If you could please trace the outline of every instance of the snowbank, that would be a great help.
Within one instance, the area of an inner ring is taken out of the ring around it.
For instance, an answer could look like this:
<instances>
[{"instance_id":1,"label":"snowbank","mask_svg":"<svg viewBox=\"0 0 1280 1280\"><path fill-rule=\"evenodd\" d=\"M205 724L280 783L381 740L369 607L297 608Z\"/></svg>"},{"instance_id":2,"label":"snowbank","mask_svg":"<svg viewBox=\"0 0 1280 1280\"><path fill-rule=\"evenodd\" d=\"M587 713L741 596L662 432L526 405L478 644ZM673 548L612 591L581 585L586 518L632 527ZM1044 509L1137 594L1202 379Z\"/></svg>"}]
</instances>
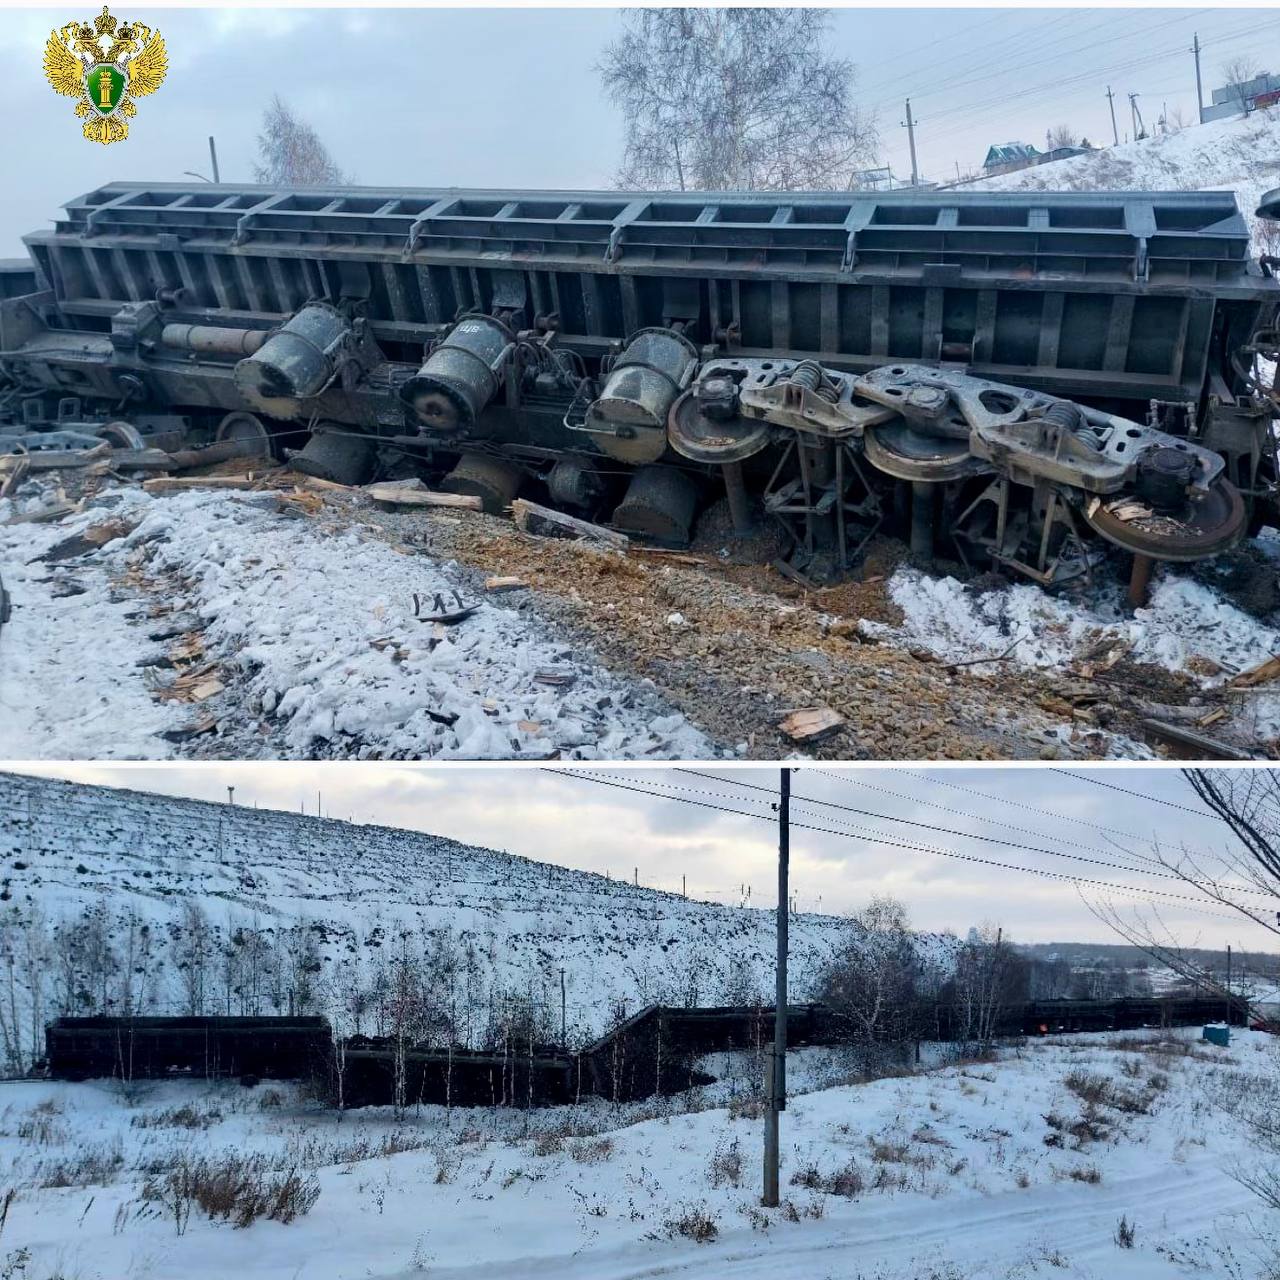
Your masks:
<instances>
[{"instance_id":1,"label":"snowbank","mask_svg":"<svg viewBox=\"0 0 1280 1280\"><path fill-rule=\"evenodd\" d=\"M272 494L193 491L156 499L135 488L103 494L83 514L54 525L19 525L0 530L0 564L14 600L13 620L0 634L0 758L104 758L164 756L172 749L154 735L192 720L193 708L156 703L138 664L157 658L166 646L149 640L157 603L191 618L207 658L219 662L228 691L194 708L216 714L223 745L204 754L306 758L341 756L452 759L576 758L711 758L717 751L701 732L662 704L651 684L614 677L583 647L565 642L531 612L486 595L459 566L401 552L360 526L340 528L281 509ZM111 517L137 525L125 536L56 567L39 561L55 545ZM453 601L455 592L479 607L457 626L426 624L415 617L414 598Z\"/></svg>"}]
</instances>

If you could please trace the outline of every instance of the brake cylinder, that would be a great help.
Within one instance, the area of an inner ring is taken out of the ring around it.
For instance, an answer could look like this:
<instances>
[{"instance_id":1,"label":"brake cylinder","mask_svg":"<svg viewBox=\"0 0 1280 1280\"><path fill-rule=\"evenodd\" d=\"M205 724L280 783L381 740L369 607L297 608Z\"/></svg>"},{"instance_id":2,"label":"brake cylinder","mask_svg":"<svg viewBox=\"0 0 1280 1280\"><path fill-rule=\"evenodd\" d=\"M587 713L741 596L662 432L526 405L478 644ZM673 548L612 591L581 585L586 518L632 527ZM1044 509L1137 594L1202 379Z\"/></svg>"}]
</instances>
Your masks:
<instances>
[{"instance_id":1,"label":"brake cylinder","mask_svg":"<svg viewBox=\"0 0 1280 1280\"><path fill-rule=\"evenodd\" d=\"M686 337L668 328L647 328L634 333L614 365L600 395L588 408L586 429L596 436L600 448L615 459L635 463L656 461L665 450L667 417L673 403L683 390L698 359L698 351Z\"/></svg>"},{"instance_id":2,"label":"brake cylinder","mask_svg":"<svg viewBox=\"0 0 1280 1280\"><path fill-rule=\"evenodd\" d=\"M276 416L291 416L297 409L297 403L320 393L336 375L338 354L352 335L350 321L331 305L319 302L307 304L264 342L258 351L235 364L233 376L236 385L250 405Z\"/></svg>"},{"instance_id":3,"label":"brake cylinder","mask_svg":"<svg viewBox=\"0 0 1280 1280\"><path fill-rule=\"evenodd\" d=\"M514 335L506 325L491 316L465 316L428 356L416 375L400 386L400 397L409 410L410 419L421 433L450 434L468 431L498 390L500 371L514 344Z\"/></svg>"}]
</instances>

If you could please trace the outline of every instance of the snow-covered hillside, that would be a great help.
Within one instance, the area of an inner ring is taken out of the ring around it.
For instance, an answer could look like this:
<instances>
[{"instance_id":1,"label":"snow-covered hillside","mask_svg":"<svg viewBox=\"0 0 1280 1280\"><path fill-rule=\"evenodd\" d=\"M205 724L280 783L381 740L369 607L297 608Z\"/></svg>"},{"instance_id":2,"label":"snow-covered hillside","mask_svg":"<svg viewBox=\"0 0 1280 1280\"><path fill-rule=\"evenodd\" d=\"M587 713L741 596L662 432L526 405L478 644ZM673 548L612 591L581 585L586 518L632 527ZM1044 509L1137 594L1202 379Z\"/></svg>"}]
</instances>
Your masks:
<instances>
[{"instance_id":1,"label":"snow-covered hillside","mask_svg":"<svg viewBox=\"0 0 1280 1280\"><path fill-rule=\"evenodd\" d=\"M1261 194L1280 185L1280 108L1273 107L1250 114L1188 127L1176 133L1126 143L1089 154L982 180L964 189L1021 191L1166 190L1234 190L1258 244L1259 222L1254 216Z\"/></svg>"},{"instance_id":2,"label":"snow-covered hillside","mask_svg":"<svg viewBox=\"0 0 1280 1280\"><path fill-rule=\"evenodd\" d=\"M707 903L417 832L0 773L0 907L24 1007L34 997L38 1012L121 1010L181 1013L190 1008L194 968L201 965L200 1006L208 1013L326 1012L343 1028L376 1031L376 994L398 956L409 954L448 988L442 995L464 1039L477 1039L505 1000L531 1002L557 1034L560 1020L560 969L564 970L568 1031L578 1041L602 1030L624 1002L629 1013L650 1002L711 1005L737 1002L771 990L775 936L772 912ZM849 937L849 924L833 917L797 914L791 924L792 997L806 999L820 967ZM42 1018L27 1014L28 1051ZM202 908L210 936L202 937L192 909ZM37 955L25 947L38 934Z\"/></svg>"}]
</instances>

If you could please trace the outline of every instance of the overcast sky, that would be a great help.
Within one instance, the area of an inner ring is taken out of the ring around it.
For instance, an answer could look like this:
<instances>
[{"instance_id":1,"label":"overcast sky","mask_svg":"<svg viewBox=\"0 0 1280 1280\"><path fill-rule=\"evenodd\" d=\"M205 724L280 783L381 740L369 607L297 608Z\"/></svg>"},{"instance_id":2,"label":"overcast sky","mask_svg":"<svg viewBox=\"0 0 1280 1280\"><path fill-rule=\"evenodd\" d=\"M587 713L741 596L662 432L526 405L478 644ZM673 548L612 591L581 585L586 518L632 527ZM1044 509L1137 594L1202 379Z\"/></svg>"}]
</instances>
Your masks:
<instances>
[{"instance_id":1,"label":"overcast sky","mask_svg":"<svg viewBox=\"0 0 1280 1280\"><path fill-rule=\"evenodd\" d=\"M1047 768L942 770L914 769L800 770L793 784L792 887L802 909L841 913L861 906L875 893L890 893L907 903L917 927L963 931L985 920L1001 924L1018 941L1118 940L1090 914L1075 885L924 851L918 846L1136 886L1136 895L1110 891L1111 898L1142 901L1144 888L1184 892L1182 884L1064 858L1061 853L1133 866L1160 844L1223 849L1227 833L1208 817L1178 770L1137 768L1090 775L1150 801ZM691 895L733 903L749 885L751 905L772 906L776 899L776 824L770 809L778 783L778 770L575 769L641 791L625 790L533 768L447 768L402 764L250 764L161 766L19 765L26 772L224 802L231 784L236 804L324 813L333 817L423 830L543 861L629 878L638 870L641 884L678 891L684 875ZM1271 938L1246 924L1159 897L1161 914L1185 944L1273 950ZM931 832L909 821L949 829Z\"/></svg>"},{"instance_id":2,"label":"overcast sky","mask_svg":"<svg viewBox=\"0 0 1280 1280\"><path fill-rule=\"evenodd\" d=\"M208 173L207 135L216 135L224 181L250 181L258 123L269 96L277 92L316 127L339 163L361 184L395 186L597 187L610 185L620 153L622 122L600 94L595 64L621 25L617 9L112 9L159 28L171 53L168 79L156 96L141 101L127 141L106 147L83 140L71 100L55 96L42 75L42 49L52 26L95 11L96 3L61 3L55 9L6 9L0 28L0 111L4 119L5 196L0 203L0 255L18 255L21 234L49 224L65 200L110 180L182 181L184 169ZM1047 128L1066 122L1094 140L1110 141L1107 83L1115 90L1119 133L1128 133L1130 91L1149 124L1167 107L1194 119L1193 31L1204 44L1205 101L1227 58L1243 52L1280 71L1280 20L1273 9L860 9L834 12L830 48L859 66L858 101L879 116L882 161L902 176L910 173L902 101L910 94L918 124L918 150L924 176L942 179L980 165L988 144L1020 139L1043 146Z\"/></svg>"}]
</instances>

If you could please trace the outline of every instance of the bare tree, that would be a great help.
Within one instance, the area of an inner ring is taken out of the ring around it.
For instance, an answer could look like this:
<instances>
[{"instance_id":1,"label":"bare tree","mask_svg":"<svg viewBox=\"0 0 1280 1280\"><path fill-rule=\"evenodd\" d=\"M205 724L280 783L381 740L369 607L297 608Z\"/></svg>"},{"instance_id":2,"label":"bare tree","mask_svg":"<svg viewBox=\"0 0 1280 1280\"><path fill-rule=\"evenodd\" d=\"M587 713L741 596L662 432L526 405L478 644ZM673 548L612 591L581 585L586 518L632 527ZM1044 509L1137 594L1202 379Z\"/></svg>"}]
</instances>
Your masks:
<instances>
[{"instance_id":1,"label":"bare tree","mask_svg":"<svg viewBox=\"0 0 1280 1280\"><path fill-rule=\"evenodd\" d=\"M1227 909L1257 928L1280 939L1280 774L1270 770L1222 770L1186 769L1182 773L1209 813L1219 819L1234 840L1216 852L1201 852L1182 845L1176 852L1156 845L1147 861L1162 874L1172 874L1212 905ZM1229 992L1220 975L1211 969L1196 951L1183 945L1157 908L1121 908L1106 899L1088 901L1095 914L1130 943L1194 987L1226 998L1243 994L1239 989Z\"/></svg>"},{"instance_id":2,"label":"bare tree","mask_svg":"<svg viewBox=\"0 0 1280 1280\"><path fill-rule=\"evenodd\" d=\"M1222 63L1221 71L1230 94L1229 101L1233 102L1243 114L1250 111L1250 98L1244 87L1261 74L1261 68L1256 59L1248 55L1241 55Z\"/></svg>"},{"instance_id":3,"label":"bare tree","mask_svg":"<svg viewBox=\"0 0 1280 1280\"><path fill-rule=\"evenodd\" d=\"M1073 148L1080 145L1080 138L1068 124L1058 124L1048 131L1047 138L1047 145L1050 150L1069 147Z\"/></svg>"},{"instance_id":4,"label":"bare tree","mask_svg":"<svg viewBox=\"0 0 1280 1280\"><path fill-rule=\"evenodd\" d=\"M820 983L820 997L854 1049L857 1068L865 1075L873 1075L886 1063L902 1059L906 1046L915 1039L919 1028L917 1001L921 967L904 905L889 897L878 897L851 918L852 933L848 944L823 974Z\"/></svg>"},{"instance_id":5,"label":"bare tree","mask_svg":"<svg viewBox=\"0 0 1280 1280\"><path fill-rule=\"evenodd\" d=\"M194 1017L205 1014L206 997L214 948L216 944L214 931L206 914L197 901L187 900L183 905L180 929L172 948L172 958L180 974L186 1012Z\"/></svg>"},{"instance_id":6,"label":"bare tree","mask_svg":"<svg viewBox=\"0 0 1280 1280\"><path fill-rule=\"evenodd\" d=\"M828 54L829 10L809 8L684 8L635 8L623 14L624 33L607 47L598 70L605 92L626 118L626 145L616 183L627 188L805 190L849 187L857 170L865 168L877 144L875 125L852 101L855 71L851 61Z\"/></svg>"},{"instance_id":7,"label":"bare tree","mask_svg":"<svg viewBox=\"0 0 1280 1280\"><path fill-rule=\"evenodd\" d=\"M312 126L297 116L277 94L263 113L262 131L257 138L259 159L254 166L254 180L261 184L293 186L323 186L342 185L351 181L338 166Z\"/></svg>"},{"instance_id":8,"label":"bare tree","mask_svg":"<svg viewBox=\"0 0 1280 1280\"><path fill-rule=\"evenodd\" d=\"M1030 966L1014 949L1001 928L985 923L980 929L971 930L969 939L956 953L954 976L949 993L958 1018L957 1037L964 1045L985 1053L989 1050L998 1032L1003 1012L1012 1005L1027 1000Z\"/></svg>"}]
</instances>

